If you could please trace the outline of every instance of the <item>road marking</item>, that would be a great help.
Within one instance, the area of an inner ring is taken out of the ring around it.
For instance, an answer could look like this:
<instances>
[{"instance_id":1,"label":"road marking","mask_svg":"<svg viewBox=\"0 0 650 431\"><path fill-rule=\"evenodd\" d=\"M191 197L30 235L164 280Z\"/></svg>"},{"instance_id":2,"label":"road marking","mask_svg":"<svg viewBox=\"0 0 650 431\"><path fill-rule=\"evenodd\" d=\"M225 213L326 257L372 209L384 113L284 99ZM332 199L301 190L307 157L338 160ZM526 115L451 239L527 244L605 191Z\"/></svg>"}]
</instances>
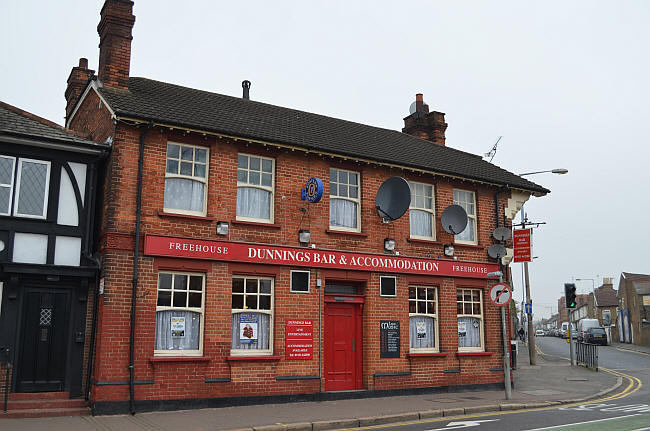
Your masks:
<instances>
[{"instance_id":1,"label":"road marking","mask_svg":"<svg viewBox=\"0 0 650 431\"><path fill-rule=\"evenodd\" d=\"M446 430L464 428L479 426L482 424L480 423L497 421L500 419L492 419L490 420L482 420L466 421L450 422L443 428L439 428L428 430L426 431L431 431Z\"/></svg>"},{"instance_id":2,"label":"road marking","mask_svg":"<svg viewBox=\"0 0 650 431\"><path fill-rule=\"evenodd\" d=\"M625 418L639 416L639 414L632 414L634 415L629 415L603 419L588 421L560 425L548 427L539 428L526 430L527 431L538 431L555 429L569 427L577 426L578 425L591 424L608 421L619 420Z\"/></svg>"},{"instance_id":3,"label":"road marking","mask_svg":"<svg viewBox=\"0 0 650 431\"><path fill-rule=\"evenodd\" d=\"M642 352L634 350L621 348L617 348L615 349L621 351L625 352L629 352L643 355L650 356L650 353Z\"/></svg>"}]
</instances>

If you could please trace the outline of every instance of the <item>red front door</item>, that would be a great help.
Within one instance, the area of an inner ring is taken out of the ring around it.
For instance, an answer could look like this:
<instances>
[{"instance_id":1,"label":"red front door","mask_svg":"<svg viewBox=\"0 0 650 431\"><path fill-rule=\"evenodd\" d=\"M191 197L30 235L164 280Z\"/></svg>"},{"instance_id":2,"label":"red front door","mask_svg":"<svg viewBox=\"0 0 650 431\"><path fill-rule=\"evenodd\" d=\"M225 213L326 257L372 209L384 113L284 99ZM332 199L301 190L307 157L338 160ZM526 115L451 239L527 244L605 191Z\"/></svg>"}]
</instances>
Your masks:
<instances>
[{"instance_id":1,"label":"red front door","mask_svg":"<svg viewBox=\"0 0 650 431\"><path fill-rule=\"evenodd\" d=\"M362 371L361 304L340 302L326 302L325 309L325 329L324 333L325 341L325 391L332 391L362 389Z\"/></svg>"}]
</instances>

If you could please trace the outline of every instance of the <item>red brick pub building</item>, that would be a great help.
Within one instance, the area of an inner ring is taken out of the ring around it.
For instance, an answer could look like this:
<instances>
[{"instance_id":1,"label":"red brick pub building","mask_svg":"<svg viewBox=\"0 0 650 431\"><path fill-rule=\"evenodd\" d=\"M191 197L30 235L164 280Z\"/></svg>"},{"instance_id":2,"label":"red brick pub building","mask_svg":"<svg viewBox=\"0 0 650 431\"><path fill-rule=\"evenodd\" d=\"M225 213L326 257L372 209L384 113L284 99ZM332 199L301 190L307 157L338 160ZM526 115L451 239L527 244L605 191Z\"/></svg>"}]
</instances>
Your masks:
<instances>
[{"instance_id":1,"label":"red brick pub building","mask_svg":"<svg viewBox=\"0 0 650 431\"><path fill-rule=\"evenodd\" d=\"M503 385L504 375L499 309L489 300L486 274L501 267L487 252L495 227L510 226L512 217L529 195L544 195L550 191L482 160L477 156L446 147L444 113L430 111L418 94L415 112L406 117L402 133L249 100L247 81L242 99L129 76L133 2L108 0L101 9L99 66L97 75L82 61L69 75L67 95L67 126L100 142L112 142L112 152L106 166L100 243L101 281L91 399L95 413L211 406L300 399L308 400L444 389L452 386ZM405 178L411 186L411 206L403 217L384 224L374 205L379 186L393 175ZM440 214L453 203L463 206L468 214L468 228L455 237L442 230ZM320 179L324 192L317 204L302 199L301 192L310 178Z\"/></svg>"}]
</instances>

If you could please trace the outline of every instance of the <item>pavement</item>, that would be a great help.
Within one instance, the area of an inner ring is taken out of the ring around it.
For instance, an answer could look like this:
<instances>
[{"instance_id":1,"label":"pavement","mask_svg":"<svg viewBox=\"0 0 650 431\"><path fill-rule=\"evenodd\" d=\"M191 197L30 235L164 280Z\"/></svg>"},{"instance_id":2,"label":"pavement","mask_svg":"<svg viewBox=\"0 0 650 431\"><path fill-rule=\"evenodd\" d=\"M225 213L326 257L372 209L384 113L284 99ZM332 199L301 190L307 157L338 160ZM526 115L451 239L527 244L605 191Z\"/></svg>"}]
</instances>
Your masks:
<instances>
[{"instance_id":1,"label":"pavement","mask_svg":"<svg viewBox=\"0 0 650 431\"><path fill-rule=\"evenodd\" d=\"M315 431L402 422L445 416L453 416L490 411L511 410L541 407L584 401L616 391L622 384L620 377L602 370L597 372L581 367L571 367L568 361L558 358L537 356L537 365L529 365L528 350L525 344L520 344L517 368L514 372L514 384L511 400L505 400L505 390L467 390L454 392L331 401L287 403L164 412L139 413L135 415L94 416L16 419L0 419L0 431L33 431L37 430L58 431L149 431L153 430L174 431L181 429L191 431L235 430L240 431ZM619 348L632 348L629 344Z\"/></svg>"}]
</instances>

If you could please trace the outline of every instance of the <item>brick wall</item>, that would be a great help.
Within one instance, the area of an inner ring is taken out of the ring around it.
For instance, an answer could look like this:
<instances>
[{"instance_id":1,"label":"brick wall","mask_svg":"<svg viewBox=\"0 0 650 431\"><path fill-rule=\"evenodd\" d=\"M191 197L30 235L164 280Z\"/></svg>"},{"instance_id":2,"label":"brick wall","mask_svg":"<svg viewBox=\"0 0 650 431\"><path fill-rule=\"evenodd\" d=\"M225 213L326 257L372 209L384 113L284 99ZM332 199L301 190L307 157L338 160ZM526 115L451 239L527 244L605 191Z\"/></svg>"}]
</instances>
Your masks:
<instances>
[{"instance_id":1,"label":"brick wall","mask_svg":"<svg viewBox=\"0 0 650 431\"><path fill-rule=\"evenodd\" d=\"M324 309L323 295L316 287L316 279L344 280L356 277L365 278L363 321L363 385L367 390L502 382L504 373L490 370L502 367L500 312L488 299L488 282L458 278L397 275L397 298L379 297L379 273L352 274L348 271L311 269L310 293L289 293L289 267L251 265L141 256L136 319L135 380L141 383L135 386L136 399L202 398L318 392L324 384L317 380L275 380L279 376L319 376L319 332L321 325L319 311ZM142 207L142 234L159 234L206 239L223 240L216 233L216 220L231 221L229 240L298 246L298 229L310 229L312 242L320 249L382 253L384 237L394 238L401 255L436 258L443 255L443 246L454 241L438 224L440 213L453 202L452 189L457 188L474 191L477 197L479 242L477 246L455 245L458 261L490 262L486 250L493 243L489 235L496 226L494 196L497 189L480 184L351 161L274 148L154 127L146 137ZM93 401L128 400L128 358L133 245L137 184L138 141L142 130L119 122L114 129L114 145L107 169L103 215L102 255L105 292L100 298L95 370L95 380L114 384L93 386ZM206 274L203 355L207 360L155 361L154 353L158 269L193 270ZM237 361L230 360L232 275L248 272L271 273L275 280L274 335L273 352L280 359ZM203 146L210 149L207 217L203 219L163 214L165 158L167 141ZM409 214L389 224L383 224L374 207L376 193L383 180L395 175L435 186L437 240L433 242L409 240ZM237 156L239 152L273 158L276 162L274 205L275 217L273 226L236 223L236 180ZM408 357L409 345L408 285L415 282L438 287L440 350L447 355L431 357ZM360 171L362 204L361 215L362 236L329 232L329 167ZM483 292L483 318L486 355L457 356L456 287L480 288ZM307 318L314 320L314 351L312 360L284 360L286 319ZM394 359L379 358L379 320L399 320L401 325L401 357ZM326 191L320 203L310 204L300 199L300 190L308 178L313 176L323 179ZM510 194L500 193L499 200L501 216ZM85 129L84 119L76 116L72 126ZM386 372L411 373L396 377L374 376ZM206 383L206 379L231 379L227 382ZM106 118L97 112L95 120L105 122ZM84 114L90 122L93 118L90 111ZM308 208L303 218L300 207Z\"/></svg>"}]
</instances>

